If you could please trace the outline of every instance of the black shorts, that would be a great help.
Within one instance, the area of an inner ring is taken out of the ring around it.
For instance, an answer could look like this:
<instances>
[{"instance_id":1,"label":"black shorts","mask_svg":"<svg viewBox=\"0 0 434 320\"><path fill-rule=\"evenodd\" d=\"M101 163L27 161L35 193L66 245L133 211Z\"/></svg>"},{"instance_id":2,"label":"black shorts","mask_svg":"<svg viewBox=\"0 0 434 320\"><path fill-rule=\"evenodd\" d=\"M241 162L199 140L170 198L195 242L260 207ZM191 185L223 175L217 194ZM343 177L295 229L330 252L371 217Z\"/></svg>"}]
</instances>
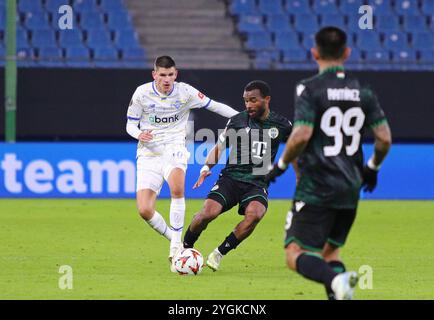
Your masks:
<instances>
[{"instance_id":1,"label":"black shorts","mask_svg":"<svg viewBox=\"0 0 434 320\"><path fill-rule=\"evenodd\" d=\"M243 215L248 204L252 201L257 201L263 204L267 209L268 205L268 193L266 189L255 185L254 184L238 181L226 176L220 176L219 178L209 193L207 197L209 199L215 200L223 206L222 212L228 211L235 205L239 204L238 214Z\"/></svg>"},{"instance_id":2,"label":"black shorts","mask_svg":"<svg viewBox=\"0 0 434 320\"><path fill-rule=\"evenodd\" d=\"M306 250L317 252L321 252L326 242L338 247L343 246L345 242L356 216L356 209L338 209L326 208L308 204L298 201L294 201L292 210L288 212L285 227L286 234L285 243L285 248L292 242L296 242L299 246Z\"/></svg>"}]
</instances>

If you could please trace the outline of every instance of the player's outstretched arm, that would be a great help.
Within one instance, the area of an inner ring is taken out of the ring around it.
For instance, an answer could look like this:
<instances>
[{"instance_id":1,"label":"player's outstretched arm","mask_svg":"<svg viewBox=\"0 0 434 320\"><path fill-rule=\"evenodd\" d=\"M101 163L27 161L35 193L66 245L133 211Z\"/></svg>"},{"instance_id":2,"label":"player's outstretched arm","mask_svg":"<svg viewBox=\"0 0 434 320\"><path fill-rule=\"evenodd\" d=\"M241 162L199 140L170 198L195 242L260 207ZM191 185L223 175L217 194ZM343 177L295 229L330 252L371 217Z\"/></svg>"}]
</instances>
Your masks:
<instances>
[{"instance_id":1,"label":"player's outstretched arm","mask_svg":"<svg viewBox=\"0 0 434 320\"><path fill-rule=\"evenodd\" d=\"M192 188L195 189L201 186L206 178L212 174L211 169L218 161L222 153L223 148L223 144L219 142L212 148L206 159L205 164L202 168L200 172L200 176Z\"/></svg>"},{"instance_id":2,"label":"player's outstretched arm","mask_svg":"<svg viewBox=\"0 0 434 320\"><path fill-rule=\"evenodd\" d=\"M238 112L238 111L225 104L211 100L211 101L208 107L207 108L208 110L216 113L227 118L230 118L239 113Z\"/></svg>"},{"instance_id":3,"label":"player's outstretched arm","mask_svg":"<svg viewBox=\"0 0 434 320\"><path fill-rule=\"evenodd\" d=\"M298 156L304 149L308 143L312 135L313 131L313 127L304 125L300 125L295 127L287 141L284 151L281 157L277 163L275 163L273 167L270 171L265 177L266 182L275 182L276 178L284 173L287 168L289 163L294 162ZM298 176L298 171L295 169L299 167L294 165L294 170L296 170L296 176Z\"/></svg>"},{"instance_id":4,"label":"player's outstretched arm","mask_svg":"<svg viewBox=\"0 0 434 320\"><path fill-rule=\"evenodd\" d=\"M378 172L380 168L383 161L387 155L390 149L392 142L392 138L390 129L387 123L382 124L377 126L372 129L375 139L374 152L363 169L363 182L362 186L364 191L372 192L375 188L377 184L377 180Z\"/></svg>"}]
</instances>

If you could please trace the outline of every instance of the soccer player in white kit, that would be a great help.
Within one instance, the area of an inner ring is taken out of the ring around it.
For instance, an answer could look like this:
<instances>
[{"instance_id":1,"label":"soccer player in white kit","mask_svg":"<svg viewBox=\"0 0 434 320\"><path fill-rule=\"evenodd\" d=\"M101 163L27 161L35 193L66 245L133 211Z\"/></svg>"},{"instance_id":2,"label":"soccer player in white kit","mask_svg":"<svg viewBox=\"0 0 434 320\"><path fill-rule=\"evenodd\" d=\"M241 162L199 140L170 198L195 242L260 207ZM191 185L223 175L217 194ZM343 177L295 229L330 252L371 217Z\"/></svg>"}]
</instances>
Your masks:
<instances>
[{"instance_id":1,"label":"soccer player in white kit","mask_svg":"<svg viewBox=\"0 0 434 320\"><path fill-rule=\"evenodd\" d=\"M137 182L136 186L137 196L137 205L140 216L154 229L170 241L169 262L182 245L181 239L185 213L185 200L184 195L185 175L189 153L185 146L187 124L189 115L191 109L204 108L229 118L239 112L226 105L212 100L188 84L181 82L175 82L178 74L174 60L168 56L160 56L155 61L152 73L154 81L139 86L134 93L127 111L127 124L126 129L129 135L139 140L137 148ZM170 229L164 219L155 209L155 203L164 181L168 183L171 195L170 216ZM172 264L170 270L175 271Z\"/></svg>"}]
</instances>

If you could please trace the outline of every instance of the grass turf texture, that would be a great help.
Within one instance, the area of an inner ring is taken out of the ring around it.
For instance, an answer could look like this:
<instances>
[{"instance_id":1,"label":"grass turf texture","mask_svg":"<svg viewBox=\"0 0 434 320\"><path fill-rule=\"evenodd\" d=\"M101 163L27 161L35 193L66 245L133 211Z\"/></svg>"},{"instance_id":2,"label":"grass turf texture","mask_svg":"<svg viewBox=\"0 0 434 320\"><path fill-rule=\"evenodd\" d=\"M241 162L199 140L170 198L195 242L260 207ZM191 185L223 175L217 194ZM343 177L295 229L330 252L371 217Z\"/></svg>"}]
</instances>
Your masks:
<instances>
[{"instance_id":1,"label":"grass turf texture","mask_svg":"<svg viewBox=\"0 0 434 320\"><path fill-rule=\"evenodd\" d=\"M0 299L234 299L325 299L324 287L301 277L286 267L283 247L284 223L290 201L271 200L267 214L250 237L222 260L220 271L214 273L206 267L199 276L180 276L170 272L167 259L169 243L143 222L136 212L134 200L17 200L1 199L0 204ZM362 201L359 207L357 219L342 254L348 269L358 270L361 265L370 265L373 270L373 289L357 290L355 298L360 299L432 299L434 284L434 203L427 201ZM206 257L232 230L241 219L235 208L213 221L196 244L196 248ZM59 290L59 268L62 264L73 267L73 290ZM191 220L193 214L201 208L203 200L187 200L186 227ZM169 200L157 200L157 209L168 220Z\"/></svg>"}]
</instances>

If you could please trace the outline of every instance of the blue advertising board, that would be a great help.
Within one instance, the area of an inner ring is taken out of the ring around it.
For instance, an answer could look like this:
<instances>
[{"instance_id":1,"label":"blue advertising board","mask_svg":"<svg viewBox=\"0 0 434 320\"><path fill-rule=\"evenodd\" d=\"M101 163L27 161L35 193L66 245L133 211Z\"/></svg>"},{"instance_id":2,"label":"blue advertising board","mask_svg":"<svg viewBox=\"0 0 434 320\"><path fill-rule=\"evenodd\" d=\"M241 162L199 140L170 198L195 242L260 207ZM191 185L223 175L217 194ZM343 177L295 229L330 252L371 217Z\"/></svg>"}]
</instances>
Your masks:
<instances>
[{"instance_id":1,"label":"blue advertising board","mask_svg":"<svg viewBox=\"0 0 434 320\"><path fill-rule=\"evenodd\" d=\"M0 143L0 198L133 198L135 194L135 163L136 143ZM434 144L395 144L392 148L379 174L379 183L377 189L371 194L362 193L361 197L368 199L434 199ZM213 173L200 188L193 190L192 188L198 176L206 154L212 145L189 144L188 148L191 154L186 179L186 198L204 198L218 177L218 172L224 167L224 161L212 169ZM295 177L291 168L269 188L270 198L292 198L295 186ZM160 197L166 198L171 197L166 183L161 191ZM373 145L364 145L365 157L371 156ZM285 146L280 146L278 157Z\"/></svg>"}]
</instances>

